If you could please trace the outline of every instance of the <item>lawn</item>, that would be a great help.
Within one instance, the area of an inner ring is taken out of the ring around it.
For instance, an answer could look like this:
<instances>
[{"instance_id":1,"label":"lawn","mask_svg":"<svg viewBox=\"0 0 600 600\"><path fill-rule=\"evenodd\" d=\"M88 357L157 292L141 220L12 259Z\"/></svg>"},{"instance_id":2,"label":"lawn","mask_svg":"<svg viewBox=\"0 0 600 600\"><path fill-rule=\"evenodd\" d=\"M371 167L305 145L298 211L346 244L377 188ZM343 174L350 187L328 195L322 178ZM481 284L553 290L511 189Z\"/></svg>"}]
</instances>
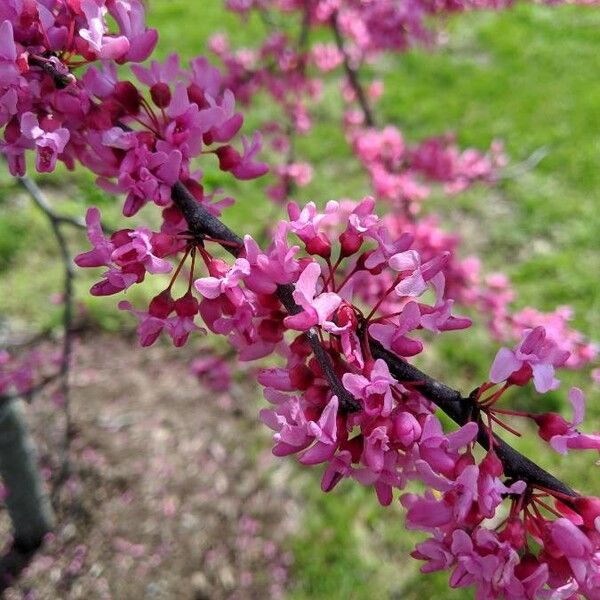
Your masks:
<instances>
[{"instance_id":1,"label":"lawn","mask_svg":"<svg viewBox=\"0 0 600 600\"><path fill-rule=\"evenodd\" d=\"M486 148L493 139L502 139L512 163L519 163L541 148L546 156L535 168L490 188L480 187L454 199L437 196L428 208L441 213L446 224L464 234L465 252L478 251L486 271L502 270L510 275L520 296L516 306L532 305L545 311L565 303L575 308L574 326L593 339L600 339L600 244L597 237L600 230L600 76L600 11L583 7L547 7L520 5L509 12L461 15L448 22L448 41L433 51L420 50L388 59L372 68L385 83L385 93L378 108L378 122L399 124L409 141L448 131L456 131L460 144ZM416 538L404 532L401 507L380 508L370 494L347 482L325 497L318 489L318 475L299 472L294 484L305 500L301 526L289 544L295 557L291 598L364 599L421 597L425 594L448 595L446 576L419 577L416 563L407 556ZM0 291L4 313L45 326L56 321L56 308L48 306L47 296L55 289L60 267L46 268L54 248L45 223L17 193L8 176L0 175ZM299 145L299 152L315 165L315 179L303 192L303 200L324 201L344 197L359 198L369 192L366 179L350 156L337 122L341 102L337 88L328 84L322 104L316 107L318 125ZM148 15L162 36L157 53L163 57L175 49L185 60L205 51L207 37L217 31L228 31L233 43L253 45L263 37L263 23L253 18L242 28L237 18L224 12L219 1L153 0ZM496 348L480 329L477 334L459 333L438 346L426 363L433 373L467 391L485 377ZM80 215L87 204L99 204L108 211L109 221L118 222L112 199L104 195L86 174L78 172L57 178L38 178L63 210ZM230 227L244 233L251 222L256 231L272 209L262 195L262 182L232 184L231 179L209 174L208 180L235 196L239 202L223 216ZM593 456L585 455L564 460L545 455L539 459L577 488L600 494L600 480L596 475ZM93 321L105 328L119 328L125 322L114 314L114 300L91 300L84 294L89 282L82 277L77 286ZM567 374L563 388L576 383L589 392L588 428L600 429L599 395L586 374ZM247 112L246 133L270 111L268 105ZM535 440L515 444L530 456L543 452ZM562 394L553 394L551 400L561 407ZM454 592L451 597L473 597L470 593ZM73 238L73 248L81 247L81 241Z\"/></svg>"}]
</instances>

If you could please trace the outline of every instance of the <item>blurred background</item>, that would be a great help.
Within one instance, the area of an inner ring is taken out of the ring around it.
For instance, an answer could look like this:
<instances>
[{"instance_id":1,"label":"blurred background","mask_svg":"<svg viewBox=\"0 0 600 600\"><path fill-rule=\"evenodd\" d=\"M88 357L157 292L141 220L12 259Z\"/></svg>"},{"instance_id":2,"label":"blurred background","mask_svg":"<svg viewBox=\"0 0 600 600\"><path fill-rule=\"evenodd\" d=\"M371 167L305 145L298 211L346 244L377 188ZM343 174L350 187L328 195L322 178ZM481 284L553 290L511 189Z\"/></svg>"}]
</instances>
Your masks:
<instances>
[{"instance_id":1,"label":"blurred background","mask_svg":"<svg viewBox=\"0 0 600 600\"><path fill-rule=\"evenodd\" d=\"M87 292L97 274L77 271L77 339L73 372L73 472L58 516L60 525L19 584L7 592L7 598L282 598L373 599L434 597L469 598L473 593L448 589L446 574L423 576L409 554L419 537L405 530L400 503L382 509L371 492L345 481L326 496L319 491L320 468L300 469L292 459L276 459L270 455L270 434L256 416L263 402L247 368L234 373L234 388L225 392L208 391L189 372L189 362L206 352L211 340L198 337L181 352L160 341L150 349L138 348L132 318L116 310L115 298L92 298ZM600 11L585 7L520 5L502 12L457 15L448 21L441 46L388 57L370 67L386 86L377 108L380 122L398 125L409 142L445 132L456 132L459 145L486 149L495 138L503 140L510 163L519 163L541 150L542 161L490 187L478 186L452 198L436 193L423 209L440 214L446 229L461 234L464 254L478 253L485 272L503 271L511 277L519 296L516 307L531 305L546 311L565 304L575 309L572 325L594 341L600 339L600 203ZM49 348L60 319L61 264L47 222L4 169L0 168L0 316L2 327L22 332L47 332ZM301 202L363 197L370 186L339 129L340 92L333 78L315 112L314 130L298 140L298 153L313 164L316 175L297 197ZM263 39L265 23L255 16L243 24L218 1L153 0L149 5L149 23L160 31L158 59L176 50L184 61L207 51L207 39L216 32L226 32L233 45L255 46ZM461 332L435 343L418 364L466 393L485 378L497 348L483 327L476 323L474 332ZM81 217L88 205L100 206L109 227L121 224L120 203L100 189L83 169L44 177L30 172L59 212ZM222 217L236 232L257 233L279 216L264 195L264 180L240 183L216 170L205 174L206 184L222 188L238 202ZM576 488L600 495L600 480L594 456L587 453L562 458L546 451L533 435L525 435L514 444ZM52 396L42 394L26 409L46 474L54 468L62 427ZM588 392L587 430L600 430L599 392L587 373L566 373L560 390L543 397L549 410L566 410L565 389L576 384ZM250 134L273 109L268 98L245 111L244 133ZM526 390L512 396L516 406L532 407L541 400ZM151 282L128 295L133 303L156 293ZM88 248L83 235L69 234L73 254ZM10 524L3 516L2 531L8 535Z\"/></svg>"}]
</instances>

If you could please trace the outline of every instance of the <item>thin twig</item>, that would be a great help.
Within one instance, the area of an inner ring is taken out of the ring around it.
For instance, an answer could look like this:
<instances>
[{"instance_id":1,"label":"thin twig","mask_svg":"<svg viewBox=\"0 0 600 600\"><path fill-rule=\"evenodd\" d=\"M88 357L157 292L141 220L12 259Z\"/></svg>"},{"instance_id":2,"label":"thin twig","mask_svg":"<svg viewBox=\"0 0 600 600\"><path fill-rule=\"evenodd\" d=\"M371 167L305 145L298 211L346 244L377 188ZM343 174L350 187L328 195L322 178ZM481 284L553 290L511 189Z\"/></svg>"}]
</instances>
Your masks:
<instances>
[{"instance_id":1,"label":"thin twig","mask_svg":"<svg viewBox=\"0 0 600 600\"><path fill-rule=\"evenodd\" d=\"M63 266L64 279L63 288L63 343L59 374L65 421L65 433L63 442L61 468L56 480L53 495L57 493L61 485L68 477L70 470L70 448L73 431L73 427L70 402L70 383L69 379L73 345L74 281L74 271L66 237L60 227L65 221L51 209L50 205L42 191L33 180L27 177L17 177L18 181L29 193L34 202L47 218L51 227L59 249Z\"/></svg>"},{"instance_id":2,"label":"thin twig","mask_svg":"<svg viewBox=\"0 0 600 600\"><path fill-rule=\"evenodd\" d=\"M336 10L331 17L330 25L335 39L336 45L343 58L343 64L348 79L363 113L365 124L369 127L375 127L375 120L365 92L360 81L357 69L351 64L351 60L344 43L343 37L340 30L338 20L338 15Z\"/></svg>"},{"instance_id":3,"label":"thin twig","mask_svg":"<svg viewBox=\"0 0 600 600\"><path fill-rule=\"evenodd\" d=\"M547 147L543 146L533 151L530 156L521 162L507 167L500 172L494 179L494 181L499 181L511 179L514 179L534 169L550 152Z\"/></svg>"}]
</instances>

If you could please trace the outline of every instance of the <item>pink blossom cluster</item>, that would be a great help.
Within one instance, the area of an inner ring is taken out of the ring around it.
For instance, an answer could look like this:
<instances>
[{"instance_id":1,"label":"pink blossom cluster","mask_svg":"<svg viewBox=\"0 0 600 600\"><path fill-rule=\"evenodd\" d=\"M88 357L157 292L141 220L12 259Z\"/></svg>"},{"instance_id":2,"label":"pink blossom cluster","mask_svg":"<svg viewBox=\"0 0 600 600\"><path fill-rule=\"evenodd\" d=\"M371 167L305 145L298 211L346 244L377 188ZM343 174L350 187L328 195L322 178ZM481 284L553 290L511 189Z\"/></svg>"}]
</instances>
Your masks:
<instances>
[{"instance_id":1,"label":"pink blossom cluster","mask_svg":"<svg viewBox=\"0 0 600 600\"><path fill-rule=\"evenodd\" d=\"M503 464L490 451L479 465L474 464L472 456L461 465L455 478L442 477L425 465L419 466L430 489L424 495L406 494L400 499L407 510L407 528L426 531L431 537L418 544L412 555L425 563L421 569L424 573L451 569L450 586L455 588L474 586L480 598L597 598L600 587L600 498L579 496L575 498L518 481L509 486L498 479ZM511 386L522 386L531 381L540 393L559 387L553 369L564 364L569 354L562 350L547 336L543 327L538 327L526 333L520 343L511 350L504 348L499 351L490 370L490 381L483 384L477 391L478 404L491 426L493 422L514 433L513 429L500 419L506 415L530 418L537 424L539 436L562 455L570 449L589 449L600 451L600 434L583 434L577 428L584 418L585 398L581 389L573 388L568 393L575 415L570 423L557 413L524 413L498 408L496 404ZM503 499L510 502L509 514L498 512Z\"/></svg>"},{"instance_id":2,"label":"pink blossom cluster","mask_svg":"<svg viewBox=\"0 0 600 600\"><path fill-rule=\"evenodd\" d=\"M25 172L24 152L35 149L37 170L43 172L53 171L58 158L71 167L82 143L78 133L90 109L90 95L80 89L75 90L75 78L69 70L96 60L115 61L119 63L143 61L149 56L157 41L157 31L145 27L143 3L138 0L94 0L36 1L6 0L0 8L0 127L4 127L4 139L0 141L0 151L7 157L12 174L21 174ZM109 16L116 25L117 31L111 32L108 26ZM51 76L50 71L58 73L57 77Z\"/></svg>"},{"instance_id":3,"label":"pink blossom cluster","mask_svg":"<svg viewBox=\"0 0 600 600\"><path fill-rule=\"evenodd\" d=\"M472 450L483 423L469 422L453 433L445 434L432 404L419 393L419 382L400 382L392 376L386 363L371 354L372 339L399 356L409 357L424 351L420 331L439 333L469 327L470 320L452 314L453 301L445 296L444 268L450 256L445 252L425 258L414 246L415 237L408 232L396 238L376 214L372 197L355 204L331 202L320 212L312 202L303 208L290 203L288 220L280 223L266 252L247 235L236 259L229 263L213 256L205 246L189 240L187 252L201 256L207 273L197 278L193 264L188 278L198 299L198 312L209 331L227 336L240 360L253 360L279 353L284 363L262 370L257 376L272 407L261 411L261 418L274 432L274 455L296 455L303 465L324 465L322 489L329 492L345 477L373 487L381 504L391 504L395 490L403 490L409 482L419 481L429 489L424 495L403 494L409 527L428 531L433 537L418 546L414 556L427 562L424 570L452 569L451 586L475 586L482 597L560 597L564 590L591 598L600 574L600 501L594 498L571 498L522 481L507 480L493 445L480 463ZM569 358L541 326L529 331L514 349L501 349L492 366L490 380L478 388L477 400L491 441L494 428L513 429L501 419L506 413L535 421L541 438L560 453L572 449L600 449L600 434L581 434L577 428L583 418L583 393L575 387L569 394L576 415L570 423L555 413L522 414L497 407L497 403L512 386L532 382L540 394L558 387L555 371ZM315 329L337 375L352 401L335 394L305 334ZM292 283L297 312L290 315L281 304L277 286ZM139 311L141 337L156 317ZM497 522L505 502L510 503L510 518ZM427 292L434 301L423 300Z\"/></svg>"},{"instance_id":4,"label":"pink blossom cluster","mask_svg":"<svg viewBox=\"0 0 600 600\"><path fill-rule=\"evenodd\" d=\"M582 348L582 339L561 329L565 316L522 315L510 323L524 334L516 347L499 351L488 378L474 393L477 410L457 431L445 434L431 402L419 391L422 381L399 381L372 349L380 347L403 359L423 353L427 336L468 328L471 319L455 314L455 301L469 299L473 305L487 301L495 319L509 319L510 285L496 280L501 300L481 294L477 264L455 258L458 239L442 233L435 220L415 222L413 209L380 218L371 196L357 203L331 201L320 211L314 203L288 205L288 219L279 222L265 251L249 234L240 242L203 235L178 208L173 191L185 185L198 205L217 216L230 199L215 202L200 183L203 174L191 162L200 155L213 154L213 166L242 180L261 176L268 168L257 160L260 138L243 139L241 152L231 144L243 124L231 88L245 100L263 88L291 115L290 127L272 126L273 142L283 148L292 142L290 131L307 131L311 123L302 94L316 97L319 88L304 73L309 49L296 51L285 37L275 32L257 53L231 53L223 39L212 44L229 68L226 79L202 57L192 61L188 70L181 69L176 55L147 67L131 66L137 83L119 79L116 64L146 58L157 37L144 27L141 3L120 1L12 2L1 9L0 54L3 73L0 101L5 108L3 150L14 174L24 173L24 151L36 150L38 170L52 170L57 159L72 167L76 159L98 175L102 188L125 195L124 216L132 217L147 203L160 207L162 220L159 232L141 226L104 234L98 209L89 209L86 219L91 249L75 258L79 266L105 269L92 294L119 294L150 276L173 272L166 287L142 311L121 300L119 307L136 315L141 345L151 345L164 333L179 347L195 332L222 334L242 362L279 356L257 376L271 407L260 412L262 421L273 430L274 455L296 455L303 465L323 465L322 490L329 491L346 477L373 488L381 504L388 505L409 482L419 481L427 492L402 495L409 526L430 532L432 538L420 545L414 556L426 561L425 570L452 569L452 586L475 585L481 598L568 597L578 593L593 599L600 588L600 499L575 497L506 477L493 435L499 427L515 433L503 415L526 418L537 425L540 437L561 454L572 449L600 449L600 435L579 433L583 415L584 394L575 387L569 394L575 413L572 422L555 413L518 413L497 406L510 388L532 383L540 394L559 387L555 371L570 359L566 345ZM500 158L457 149L446 140L432 140L408 150L399 131L353 128L353 149L373 175L377 196L408 205L427 190L414 174L446 183L453 192L477 180L489 180ZM404 26L397 36L419 36L419 5L404 19L399 2L340 0L258 2L230 1L231 8L241 11L274 6L289 13L309 6L309 22L326 23L337 15L343 33L363 52L372 51L368 36L380 37L380 48L405 48L384 19ZM274 199L287 199L289 179L301 186L310 179L310 167L291 155L278 169L280 191L270 191ZM218 389L229 380L220 362L199 361L193 368ZM320 48L321 70L331 69L340 57ZM487 454L479 461L472 448L487 439ZM119 24L119 34L108 33L107 13ZM529 318L546 318L548 327L526 325ZM426 14L455 8L438 5L421 9ZM220 257L223 246L235 256L230 262ZM501 521L503 504L510 504L509 517ZM396 181L404 175L410 194ZM70 71L87 67L77 80ZM87 64L103 58L101 66Z\"/></svg>"},{"instance_id":5,"label":"pink blossom cluster","mask_svg":"<svg viewBox=\"0 0 600 600\"><path fill-rule=\"evenodd\" d=\"M380 199L390 203L395 209L405 210L412 214L419 213L422 202L430 195L430 188L426 181L443 183L446 194L454 194L462 191L477 181L492 182L498 170L506 161L498 142L493 144L489 154L483 155L473 149L459 150L451 136L431 138L412 148L408 146L399 130L393 126L388 126L381 130L356 128L349 131L350 140L355 154L369 173L376 196Z\"/></svg>"},{"instance_id":6,"label":"pink blossom cluster","mask_svg":"<svg viewBox=\"0 0 600 600\"><path fill-rule=\"evenodd\" d=\"M268 167L255 159L261 145L257 134L250 140L243 138L241 152L229 143L241 127L244 118L235 111L234 95L223 87L220 74L202 58L193 60L187 72L180 68L177 56L170 56L163 65L153 61L149 68L132 64L132 70L140 85L118 78L116 63L141 61L148 57L157 40L156 31L145 28L142 2L111 0L105 3L85 0L81 2L8 2L0 11L0 59L4 75L0 87L0 126L4 126L4 138L0 143L0 151L7 157L11 173L21 176L25 171L25 150L36 150L36 166L39 171L52 171L59 159L71 169L78 160L98 175L98 184L109 191L128 195L123 212L130 217L149 201L164 207L170 205L170 190L177 181L189 182L199 200L205 200L199 171L193 171L192 160L202 154L212 154L221 169L240 179L250 179L264 174ZM119 25L119 35L109 33L107 22L109 15ZM70 71L83 67L85 71L77 80ZM100 67L90 64L102 60Z\"/></svg>"}]
</instances>

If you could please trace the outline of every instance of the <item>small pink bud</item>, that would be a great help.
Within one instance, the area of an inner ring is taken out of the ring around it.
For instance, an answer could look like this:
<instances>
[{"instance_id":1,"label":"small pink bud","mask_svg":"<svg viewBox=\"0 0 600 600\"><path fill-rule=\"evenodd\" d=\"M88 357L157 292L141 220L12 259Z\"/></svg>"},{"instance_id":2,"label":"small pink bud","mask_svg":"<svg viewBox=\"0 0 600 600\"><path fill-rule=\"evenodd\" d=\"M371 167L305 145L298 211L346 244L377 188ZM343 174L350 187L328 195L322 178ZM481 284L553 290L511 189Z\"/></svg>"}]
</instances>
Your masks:
<instances>
[{"instance_id":1,"label":"small pink bud","mask_svg":"<svg viewBox=\"0 0 600 600\"><path fill-rule=\"evenodd\" d=\"M499 535L500 540L507 542L516 550L520 550L525 545L526 537L526 531L523 523L521 519L517 517L510 517L504 530Z\"/></svg>"},{"instance_id":2,"label":"small pink bud","mask_svg":"<svg viewBox=\"0 0 600 600\"><path fill-rule=\"evenodd\" d=\"M393 420L393 426L392 431L394 440L400 442L403 446L407 448L411 446L420 438L422 431L420 424L412 414L407 412L402 412L395 416Z\"/></svg>"},{"instance_id":3,"label":"small pink bud","mask_svg":"<svg viewBox=\"0 0 600 600\"><path fill-rule=\"evenodd\" d=\"M331 243L324 234L320 234L308 240L305 245L307 252L312 255L317 255L322 257L326 259L330 258L331 254Z\"/></svg>"},{"instance_id":4,"label":"small pink bud","mask_svg":"<svg viewBox=\"0 0 600 600\"><path fill-rule=\"evenodd\" d=\"M356 315L351 305L349 305L345 300L335 313L335 321L338 326L342 327L349 323L351 324L352 329L355 329L358 323Z\"/></svg>"},{"instance_id":5,"label":"small pink bud","mask_svg":"<svg viewBox=\"0 0 600 600\"><path fill-rule=\"evenodd\" d=\"M150 92L152 99L156 106L160 108L164 108L168 106L171 100L171 91L169 87L166 83L162 82L158 82L150 88Z\"/></svg>"},{"instance_id":6,"label":"small pink bud","mask_svg":"<svg viewBox=\"0 0 600 600\"><path fill-rule=\"evenodd\" d=\"M357 252L361 246L363 241L361 236L357 232L349 230L345 230L340 236L339 239L341 246L341 256L346 257L350 256Z\"/></svg>"},{"instance_id":7,"label":"small pink bud","mask_svg":"<svg viewBox=\"0 0 600 600\"><path fill-rule=\"evenodd\" d=\"M524 386L532 379L533 375L532 368L529 363L524 363L522 367L517 371L513 372L510 376L507 381L510 384L520 386Z\"/></svg>"},{"instance_id":8,"label":"small pink bud","mask_svg":"<svg viewBox=\"0 0 600 600\"><path fill-rule=\"evenodd\" d=\"M210 106L207 100L206 100L204 91L196 84L190 84L187 89L188 98L190 102L197 104L198 108L202 109L206 108Z\"/></svg>"},{"instance_id":9,"label":"small pink bud","mask_svg":"<svg viewBox=\"0 0 600 600\"><path fill-rule=\"evenodd\" d=\"M150 303L148 313L157 318L166 318L173 311L175 304L169 290L165 290L154 297Z\"/></svg>"},{"instance_id":10,"label":"small pink bud","mask_svg":"<svg viewBox=\"0 0 600 600\"><path fill-rule=\"evenodd\" d=\"M180 317L194 317L198 312L198 300L189 292L174 302L174 307L176 314Z\"/></svg>"},{"instance_id":11,"label":"small pink bud","mask_svg":"<svg viewBox=\"0 0 600 600\"><path fill-rule=\"evenodd\" d=\"M569 429L569 423L558 413L551 412L532 416L539 428L538 433L540 437L546 441L550 441L551 438L557 435L563 435L567 433Z\"/></svg>"},{"instance_id":12,"label":"small pink bud","mask_svg":"<svg viewBox=\"0 0 600 600\"><path fill-rule=\"evenodd\" d=\"M600 516L600 498L592 497L578 497L573 500L576 509L583 519L585 525L588 527L593 529L595 526L595 519Z\"/></svg>"},{"instance_id":13,"label":"small pink bud","mask_svg":"<svg viewBox=\"0 0 600 600\"><path fill-rule=\"evenodd\" d=\"M497 478L501 476L504 472L502 463L498 457L494 452L488 452L484 458L481 462L480 466L480 470L487 474Z\"/></svg>"},{"instance_id":14,"label":"small pink bud","mask_svg":"<svg viewBox=\"0 0 600 600\"><path fill-rule=\"evenodd\" d=\"M139 113L142 100L142 98L136 87L130 81L119 81L115 86L115 90L113 94L113 97L125 111L128 114L134 115Z\"/></svg>"},{"instance_id":15,"label":"small pink bud","mask_svg":"<svg viewBox=\"0 0 600 600\"><path fill-rule=\"evenodd\" d=\"M219 278L225 275L228 271L230 267L226 262L220 259L212 259L208 264L208 271L211 276Z\"/></svg>"},{"instance_id":16,"label":"small pink bud","mask_svg":"<svg viewBox=\"0 0 600 600\"><path fill-rule=\"evenodd\" d=\"M219 168L224 171L229 171L235 168L240 164L242 159L239 153L230 145L225 145L218 148L215 152L219 160Z\"/></svg>"},{"instance_id":17,"label":"small pink bud","mask_svg":"<svg viewBox=\"0 0 600 600\"><path fill-rule=\"evenodd\" d=\"M153 233L151 237L151 242L153 250L153 254L157 257L162 258L168 255L173 249L174 241L173 236L163 233L159 232L157 233Z\"/></svg>"}]
</instances>

